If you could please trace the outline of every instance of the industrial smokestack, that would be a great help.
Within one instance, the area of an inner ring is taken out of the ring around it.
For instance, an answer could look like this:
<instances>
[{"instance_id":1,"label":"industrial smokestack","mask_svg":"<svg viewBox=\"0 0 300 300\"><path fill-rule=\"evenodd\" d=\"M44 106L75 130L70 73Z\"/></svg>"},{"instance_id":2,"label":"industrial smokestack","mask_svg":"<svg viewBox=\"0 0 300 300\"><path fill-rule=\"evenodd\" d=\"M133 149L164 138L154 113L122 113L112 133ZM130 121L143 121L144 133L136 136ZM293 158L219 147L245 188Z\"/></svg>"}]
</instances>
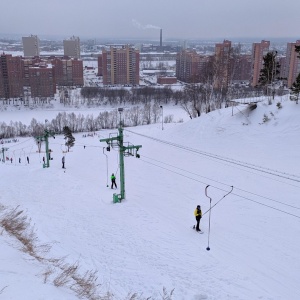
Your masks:
<instances>
[{"instance_id":1,"label":"industrial smokestack","mask_svg":"<svg viewBox=\"0 0 300 300\"><path fill-rule=\"evenodd\" d=\"M160 47L162 50L162 29L160 29Z\"/></svg>"}]
</instances>

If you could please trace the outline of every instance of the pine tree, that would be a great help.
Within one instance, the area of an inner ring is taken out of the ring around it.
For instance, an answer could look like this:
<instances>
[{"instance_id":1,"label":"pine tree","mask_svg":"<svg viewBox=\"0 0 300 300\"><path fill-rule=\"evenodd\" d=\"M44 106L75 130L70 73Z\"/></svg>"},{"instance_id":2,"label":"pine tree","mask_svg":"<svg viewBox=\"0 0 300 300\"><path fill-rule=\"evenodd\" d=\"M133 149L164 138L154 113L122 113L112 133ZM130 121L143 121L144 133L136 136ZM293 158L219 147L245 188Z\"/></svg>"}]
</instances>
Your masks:
<instances>
[{"instance_id":1,"label":"pine tree","mask_svg":"<svg viewBox=\"0 0 300 300\"><path fill-rule=\"evenodd\" d=\"M68 148L68 153L70 149L70 148L74 146L75 142L75 139L69 127L68 126L64 126L63 129L63 131L65 138L66 141L65 144Z\"/></svg>"},{"instance_id":2,"label":"pine tree","mask_svg":"<svg viewBox=\"0 0 300 300\"><path fill-rule=\"evenodd\" d=\"M279 79L280 67L280 63L276 60L277 56L277 51L271 51L273 52L268 52L263 58L263 67L260 72L259 83L260 85L264 87L268 90L268 86L275 83L275 81ZM274 99L275 93L275 89L272 89L273 100Z\"/></svg>"},{"instance_id":3,"label":"pine tree","mask_svg":"<svg viewBox=\"0 0 300 300\"><path fill-rule=\"evenodd\" d=\"M298 54L298 56L296 57L300 58L300 45L295 45L295 52L299 53Z\"/></svg>"},{"instance_id":4,"label":"pine tree","mask_svg":"<svg viewBox=\"0 0 300 300\"><path fill-rule=\"evenodd\" d=\"M300 91L300 73L299 73L296 79L291 88L290 99L290 100L295 101L296 101L296 104L298 104L298 102Z\"/></svg>"}]
</instances>

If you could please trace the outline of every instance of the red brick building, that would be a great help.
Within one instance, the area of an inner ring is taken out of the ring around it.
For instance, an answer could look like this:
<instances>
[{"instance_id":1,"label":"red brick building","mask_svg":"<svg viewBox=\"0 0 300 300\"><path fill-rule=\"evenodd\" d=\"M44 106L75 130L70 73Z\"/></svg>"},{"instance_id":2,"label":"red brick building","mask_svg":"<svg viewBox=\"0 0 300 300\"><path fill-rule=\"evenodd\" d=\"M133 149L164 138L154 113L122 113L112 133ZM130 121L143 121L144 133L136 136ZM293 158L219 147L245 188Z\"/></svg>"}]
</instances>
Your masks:
<instances>
[{"instance_id":1,"label":"red brick building","mask_svg":"<svg viewBox=\"0 0 300 300\"><path fill-rule=\"evenodd\" d=\"M269 51L270 42L268 41L263 40L259 43L253 43L252 48L252 62L251 85L253 86L257 86L258 84L261 69L263 68L263 58Z\"/></svg>"},{"instance_id":2,"label":"red brick building","mask_svg":"<svg viewBox=\"0 0 300 300\"><path fill-rule=\"evenodd\" d=\"M139 51L128 45L120 47L110 47L110 50L104 49L102 51L102 55L103 56L99 56L98 65L99 67L99 61L102 57L102 64L103 84L108 85L112 84L113 85L121 84L122 85L126 84L131 85L139 85ZM100 64L101 67L101 61Z\"/></svg>"},{"instance_id":3,"label":"red brick building","mask_svg":"<svg viewBox=\"0 0 300 300\"><path fill-rule=\"evenodd\" d=\"M159 76L157 79L157 83L160 84L173 84L177 83L177 78L175 77L169 77Z\"/></svg>"},{"instance_id":4,"label":"red brick building","mask_svg":"<svg viewBox=\"0 0 300 300\"><path fill-rule=\"evenodd\" d=\"M286 72L287 84L290 88L295 81L297 76L300 72L300 58L298 58L299 54L295 52L295 46L300 46L300 40L295 41L297 42L287 44L286 61Z\"/></svg>"},{"instance_id":5,"label":"red brick building","mask_svg":"<svg viewBox=\"0 0 300 300\"><path fill-rule=\"evenodd\" d=\"M243 54L244 55L240 55L232 60L232 64L231 71L232 80L237 81L244 81L249 82L251 78L251 68L252 64L251 55Z\"/></svg>"},{"instance_id":6,"label":"red brick building","mask_svg":"<svg viewBox=\"0 0 300 300\"><path fill-rule=\"evenodd\" d=\"M35 66L29 67L29 83L31 91L31 97L53 97L56 92L56 87L54 75L54 69L52 65L44 63L39 63L41 64L36 64Z\"/></svg>"},{"instance_id":7,"label":"red brick building","mask_svg":"<svg viewBox=\"0 0 300 300\"><path fill-rule=\"evenodd\" d=\"M201 64L201 57L196 51L192 50L184 50L178 53L177 52L176 61L176 76L180 81L187 82L200 82Z\"/></svg>"},{"instance_id":8,"label":"red brick building","mask_svg":"<svg viewBox=\"0 0 300 300\"><path fill-rule=\"evenodd\" d=\"M103 62L103 59L101 53L98 57L98 74L96 75L101 76L103 76L103 64L102 66Z\"/></svg>"},{"instance_id":9,"label":"red brick building","mask_svg":"<svg viewBox=\"0 0 300 300\"><path fill-rule=\"evenodd\" d=\"M4 99L23 97L23 69L22 58L18 56L14 57L12 55L3 53L0 57L0 98L6 98Z\"/></svg>"},{"instance_id":10,"label":"red brick building","mask_svg":"<svg viewBox=\"0 0 300 300\"><path fill-rule=\"evenodd\" d=\"M214 83L214 87L219 89L226 88L227 88L229 83L231 79L231 68L232 64L231 60L232 56L232 50L231 41L225 40L224 39L223 43L217 43L215 46L215 62Z\"/></svg>"},{"instance_id":11,"label":"red brick building","mask_svg":"<svg viewBox=\"0 0 300 300\"><path fill-rule=\"evenodd\" d=\"M54 58L50 60L52 61L51 62L54 66L55 78L56 84L60 86L83 86L84 82L83 75L83 61L78 59L60 58Z\"/></svg>"}]
</instances>

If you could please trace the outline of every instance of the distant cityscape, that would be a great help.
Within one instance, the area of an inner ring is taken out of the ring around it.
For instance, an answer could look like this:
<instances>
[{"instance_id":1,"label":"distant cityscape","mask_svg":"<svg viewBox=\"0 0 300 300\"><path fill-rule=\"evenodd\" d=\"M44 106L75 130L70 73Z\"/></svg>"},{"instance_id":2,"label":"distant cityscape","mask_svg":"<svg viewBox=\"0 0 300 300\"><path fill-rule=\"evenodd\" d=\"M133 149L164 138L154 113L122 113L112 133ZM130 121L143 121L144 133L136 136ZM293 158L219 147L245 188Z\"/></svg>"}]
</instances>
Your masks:
<instances>
[{"instance_id":1,"label":"distant cityscape","mask_svg":"<svg viewBox=\"0 0 300 300\"><path fill-rule=\"evenodd\" d=\"M41 40L37 35L24 36L21 41L6 37L0 39L0 98L4 100L18 98L25 102L32 98L53 98L57 91L68 87L81 88L89 85L84 77L84 70L92 67L84 66L84 61L95 61L99 81L95 87L137 87L147 85L160 85L169 87L175 84L211 84L215 90L227 89L231 84L242 84L254 88L258 86L260 73L263 66L263 58L269 52L276 52L276 59L280 66L281 85L290 88L300 71L300 61L295 50L295 46L300 46L300 40L286 42L277 40L275 44L266 40L254 42L234 42L227 40L221 42L197 41L164 41L161 28L158 41L134 43L130 41L111 41L101 44L95 39L81 41L79 37L73 36L62 41ZM142 74L156 74L156 81L143 80ZM158 62L153 66L152 61Z\"/></svg>"}]
</instances>

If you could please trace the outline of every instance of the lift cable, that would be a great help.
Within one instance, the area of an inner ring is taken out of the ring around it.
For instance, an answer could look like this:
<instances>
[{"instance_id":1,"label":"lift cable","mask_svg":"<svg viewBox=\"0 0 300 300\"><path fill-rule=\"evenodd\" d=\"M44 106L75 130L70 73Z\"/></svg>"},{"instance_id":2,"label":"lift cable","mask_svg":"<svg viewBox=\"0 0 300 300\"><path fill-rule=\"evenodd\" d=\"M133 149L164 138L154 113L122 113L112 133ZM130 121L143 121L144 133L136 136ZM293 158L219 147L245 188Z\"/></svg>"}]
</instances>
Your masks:
<instances>
[{"instance_id":1,"label":"lift cable","mask_svg":"<svg viewBox=\"0 0 300 300\"><path fill-rule=\"evenodd\" d=\"M249 198L235 193L232 193L232 195L233 195L255 203L272 209L283 213L300 219L300 216L287 212L277 208L271 206L260 202ZM197 182L201 183L206 186L207 186L207 183L204 182L191 177L187 176L175 171L169 169L158 165L144 160L140 158L139 161L143 161L144 162L155 166L160 168L171 172L177 174L181 176ZM216 189L225 192L229 192L225 190L216 186L210 185L210 186L215 188ZM207 213L209 210L203 214L203 215Z\"/></svg>"},{"instance_id":2,"label":"lift cable","mask_svg":"<svg viewBox=\"0 0 300 300\"><path fill-rule=\"evenodd\" d=\"M198 154L205 156L223 161L240 166L251 169L283 178L293 181L298 182L300 182L300 179L296 179L290 177L293 177L300 178L300 176L293 174L291 174L268 168L266 168L252 164L239 161L229 158L202 151L188 147L178 144L166 141L145 135L131 131L126 129L128 132L142 136L161 143L169 145L175 147Z\"/></svg>"},{"instance_id":3,"label":"lift cable","mask_svg":"<svg viewBox=\"0 0 300 300\"><path fill-rule=\"evenodd\" d=\"M164 164L168 166L185 172L190 174L198 176L223 185L226 186L231 187L230 185L214 179L204 176L198 174L172 165L143 155L143 158L147 158L162 164ZM263 198L267 200L275 202L283 205L288 206L292 208L299 209L300 211L300 207L298 207L284 203L280 201L257 194L246 190L235 187L233 187L237 190L239 190L246 193ZM144 161L145 160L141 159L142 160Z\"/></svg>"}]
</instances>

